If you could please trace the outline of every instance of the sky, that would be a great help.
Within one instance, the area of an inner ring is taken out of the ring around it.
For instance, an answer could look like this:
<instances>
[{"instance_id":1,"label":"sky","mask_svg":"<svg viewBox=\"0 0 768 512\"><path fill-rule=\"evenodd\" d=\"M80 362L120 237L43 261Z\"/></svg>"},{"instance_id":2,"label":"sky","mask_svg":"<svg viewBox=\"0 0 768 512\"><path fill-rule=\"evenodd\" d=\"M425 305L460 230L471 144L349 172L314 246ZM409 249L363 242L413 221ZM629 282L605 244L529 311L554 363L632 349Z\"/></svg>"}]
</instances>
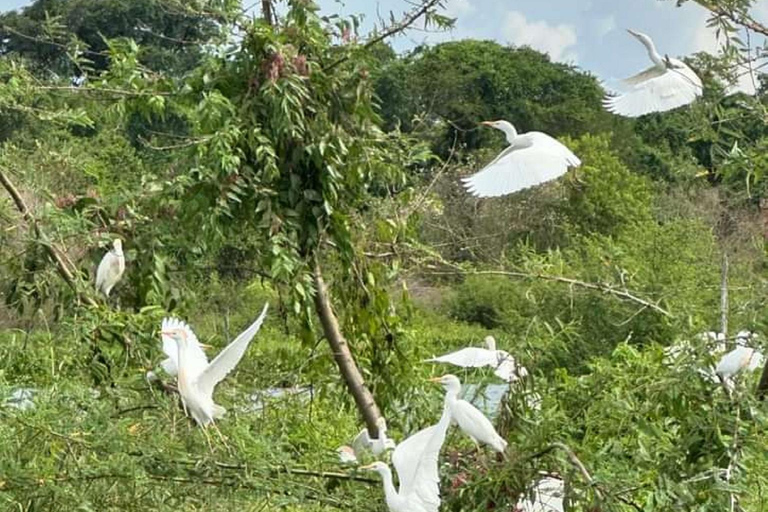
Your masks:
<instances>
[{"instance_id":1,"label":"sky","mask_svg":"<svg viewBox=\"0 0 768 512\"><path fill-rule=\"evenodd\" d=\"M549 54L553 60L573 64L596 75L610 85L651 65L643 46L624 30L631 28L651 36L660 52L671 57L680 57L699 51L718 52L719 44L714 31L706 26L707 11L692 1L676 7L676 2L668 0L446 0L446 14L457 19L454 30L443 33L429 33L418 29L391 41L396 50L406 50L419 44L472 38L497 40L501 44L526 45ZM391 10L397 18L412 7L404 0L319 0L320 8L327 13L364 14L366 28L382 18L387 21ZM757 0L752 13L758 21L768 23L768 0ZM747 92L753 91L750 76L744 76L740 87Z\"/></svg>"},{"instance_id":2,"label":"sky","mask_svg":"<svg viewBox=\"0 0 768 512\"><path fill-rule=\"evenodd\" d=\"M647 67L650 63L642 46L623 29L631 28L650 35L661 53L676 58L700 51L717 52L719 44L714 32L706 26L708 12L690 0L678 8L673 0L446 0L446 15L458 18L454 30L440 33L413 30L390 41L399 52L420 44L472 38L497 40L501 44L526 45L549 54L553 60L573 64L596 75L609 86ZM398 18L412 7L408 0L317 0L324 14L362 14L364 18L363 30L367 31L381 20L388 20L390 11ZM752 13L757 20L768 24L768 0L757 0ZM28 4L30 0L0 0L0 10L4 11ZM752 79L745 74L739 87L747 92L752 92ZM758 38L757 43L766 43Z\"/></svg>"}]
</instances>

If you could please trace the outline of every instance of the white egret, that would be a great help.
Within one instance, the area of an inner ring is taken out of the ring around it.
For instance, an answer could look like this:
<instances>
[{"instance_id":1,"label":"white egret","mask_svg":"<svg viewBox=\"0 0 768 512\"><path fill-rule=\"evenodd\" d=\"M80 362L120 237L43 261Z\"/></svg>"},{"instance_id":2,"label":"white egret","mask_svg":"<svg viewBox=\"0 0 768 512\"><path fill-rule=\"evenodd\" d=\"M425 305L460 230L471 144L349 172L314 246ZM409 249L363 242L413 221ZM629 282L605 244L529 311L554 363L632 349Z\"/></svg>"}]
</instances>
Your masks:
<instances>
[{"instance_id":1,"label":"white egret","mask_svg":"<svg viewBox=\"0 0 768 512\"><path fill-rule=\"evenodd\" d=\"M385 417L380 417L377 422L378 432L378 437L372 439L369 434L367 428L361 430L352 442L351 446L343 446L337 449L341 462L356 462L362 456L365 451L370 451L373 455L377 456L396 447L395 441L386 435L387 429Z\"/></svg>"},{"instance_id":2,"label":"white egret","mask_svg":"<svg viewBox=\"0 0 768 512\"><path fill-rule=\"evenodd\" d=\"M540 132L530 132L519 134L511 123L503 120L482 122L481 124L493 127L505 133L509 145L493 160L476 174L462 179L465 188L473 195L479 197L496 197L509 194L553 180L566 173L569 167L578 167L582 162L567 147L548 135Z\"/></svg>"},{"instance_id":3,"label":"white egret","mask_svg":"<svg viewBox=\"0 0 768 512\"><path fill-rule=\"evenodd\" d=\"M495 430L491 422L475 406L464 400L458 398L461 388L461 382L456 376L449 374L429 380L441 384L446 391L445 400L445 407L449 410L452 419L464 433L468 435L476 444L481 443L487 444L496 451L502 453L506 450L507 442Z\"/></svg>"},{"instance_id":4,"label":"white egret","mask_svg":"<svg viewBox=\"0 0 768 512\"><path fill-rule=\"evenodd\" d=\"M475 347L468 347L437 357L425 360L428 362L434 362L447 363L461 367L482 367L489 366L494 368L494 373L500 378L507 382L513 382L527 375L527 371L525 367L517 365L513 357L507 352L503 350L497 350L495 339L491 336L487 336L485 340L487 348Z\"/></svg>"},{"instance_id":5,"label":"white egret","mask_svg":"<svg viewBox=\"0 0 768 512\"><path fill-rule=\"evenodd\" d=\"M756 369L762 365L765 357L758 351L752 348L740 345L733 350L724 355L717 364L715 371L718 376L724 381L728 381L733 378L736 374L742 370L747 369L751 371Z\"/></svg>"},{"instance_id":6,"label":"white egret","mask_svg":"<svg viewBox=\"0 0 768 512\"><path fill-rule=\"evenodd\" d=\"M261 327L269 305L265 304L260 316L232 342L218 354L216 358L209 364L192 330L180 321L173 319L167 319L162 323L167 329L162 331L162 336L167 336L176 344L176 356L171 358L177 369L178 390L186 411L197 423L204 428L226 412L224 408L214 403L212 396L215 386L231 372L243 356L250 342ZM163 338L164 351L167 343ZM174 353L171 349L165 353Z\"/></svg>"},{"instance_id":7,"label":"white egret","mask_svg":"<svg viewBox=\"0 0 768 512\"><path fill-rule=\"evenodd\" d=\"M399 490L395 489L391 470L387 464L379 461L361 468L376 471L382 476L386 502L390 512L437 512L440 504L438 462L438 456L446 437L447 430L451 421L450 411L445 407L438 423L423 429L406 439L395 448L392 458L399 480Z\"/></svg>"},{"instance_id":8,"label":"white egret","mask_svg":"<svg viewBox=\"0 0 768 512\"><path fill-rule=\"evenodd\" d=\"M702 94L703 86L701 80L690 67L680 60L661 56L657 51L653 42L649 36L632 30L627 31L638 39L646 48L653 65L639 73L623 81L628 88L625 93L614 96L607 96L603 103L606 109L613 113L628 117L638 117L653 112L662 112L674 109L690 103Z\"/></svg>"},{"instance_id":9,"label":"white egret","mask_svg":"<svg viewBox=\"0 0 768 512\"><path fill-rule=\"evenodd\" d=\"M113 248L104 255L97 269L96 278L96 288L108 297L111 290L123 275L125 268L125 260L122 248L122 241L116 238L113 242Z\"/></svg>"}]
</instances>

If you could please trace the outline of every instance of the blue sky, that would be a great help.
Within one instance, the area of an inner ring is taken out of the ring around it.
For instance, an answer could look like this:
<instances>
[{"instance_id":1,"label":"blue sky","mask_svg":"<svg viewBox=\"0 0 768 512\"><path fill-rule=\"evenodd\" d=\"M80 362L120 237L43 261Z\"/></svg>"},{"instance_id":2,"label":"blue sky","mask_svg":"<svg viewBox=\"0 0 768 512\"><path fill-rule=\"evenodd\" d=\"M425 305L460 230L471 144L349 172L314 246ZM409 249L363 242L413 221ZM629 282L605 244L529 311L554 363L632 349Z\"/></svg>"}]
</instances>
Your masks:
<instances>
[{"instance_id":1,"label":"blue sky","mask_svg":"<svg viewBox=\"0 0 768 512\"><path fill-rule=\"evenodd\" d=\"M437 33L414 30L391 41L396 49L402 51L419 44L469 38L492 39L504 44L527 45L550 54L553 60L571 63L591 72L610 85L646 67L649 63L643 47L623 29L631 28L644 32L653 38L661 53L679 57L699 51L717 52L718 43L713 31L706 27L707 12L691 0L678 8L672 0L447 0L445 13L457 19L456 27L451 32ZM364 14L364 29L370 29L380 18L389 19L390 10L397 18L412 7L406 0L317 0L325 14ZM758 20L768 24L768 0L757 0L753 13ZM0 0L0 10L14 9L27 4L30 0ZM750 89L749 76L744 76L742 88ZM758 38L757 43L766 43Z\"/></svg>"}]
</instances>

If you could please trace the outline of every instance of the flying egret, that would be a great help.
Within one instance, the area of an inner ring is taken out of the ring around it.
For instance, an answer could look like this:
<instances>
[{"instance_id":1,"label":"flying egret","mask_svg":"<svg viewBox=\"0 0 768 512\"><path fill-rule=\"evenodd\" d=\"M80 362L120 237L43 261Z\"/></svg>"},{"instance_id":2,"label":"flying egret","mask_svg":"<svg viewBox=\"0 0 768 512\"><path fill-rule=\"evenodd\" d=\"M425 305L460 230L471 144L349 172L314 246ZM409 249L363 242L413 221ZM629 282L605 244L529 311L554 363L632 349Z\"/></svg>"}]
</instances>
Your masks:
<instances>
[{"instance_id":1,"label":"flying egret","mask_svg":"<svg viewBox=\"0 0 768 512\"><path fill-rule=\"evenodd\" d=\"M438 457L451 421L450 411L445 407L438 423L423 429L406 439L395 448L392 458L399 480L399 490L395 489L391 470L387 464L379 461L360 468L378 472L382 477L386 502L390 512L437 512L440 504L438 464Z\"/></svg>"},{"instance_id":2,"label":"flying egret","mask_svg":"<svg viewBox=\"0 0 768 512\"><path fill-rule=\"evenodd\" d=\"M212 396L215 386L231 372L243 356L250 342L262 325L268 308L266 303L260 315L253 323L225 348L209 364L194 334L186 324L174 319L168 319L162 323L168 328L162 331L162 336L168 336L176 345L176 357L170 356L177 368L178 389L186 412L204 429L216 419L220 417L226 412L224 408L214 403Z\"/></svg>"},{"instance_id":3,"label":"flying egret","mask_svg":"<svg viewBox=\"0 0 768 512\"><path fill-rule=\"evenodd\" d=\"M548 135L540 132L530 132L519 134L511 123L504 120L482 122L481 124L495 128L505 133L509 145L493 160L476 174L462 179L464 187L473 195L479 197L496 197L509 194L553 180L565 174L569 167L578 167L582 162L567 147Z\"/></svg>"},{"instance_id":4,"label":"flying egret","mask_svg":"<svg viewBox=\"0 0 768 512\"><path fill-rule=\"evenodd\" d=\"M474 406L468 402L458 398L461 388L461 382L456 376L448 374L429 380L441 384L446 391L445 400L445 406L450 412L452 420L458 424L459 428L473 440L476 444L483 443L488 445L498 452L503 453L506 448L507 442L495 430L491 422Z\"/></svg>"},{"instance_id":5,"label":"flying egret","mask_svg":"<svg viewBox=\"0 0 768 512\"><path fill-rule=\"evenodd\" d=\"M517 365L513 357L507 352L503 350L497 350L495 339L491 336L486 336L485 341L487 348L475 347L467 347L454 352L425 360L428 362L434 362L447 363L461 367L482 367L489 366L494 368L494 373L500 378L507 382L514 382L527 375L527 371L525 367Z\"/></svg>"},{"instance_id":6,"label":"flying egret","mask_svg":"<svg viewBox=\"0 0 768 512\"><path fill-rule=\"evenodd\" d=\"M638 39L646 48L654 65L623 81L628 88L625 93L614 96L607 96L603 103L606 109L613 113L628 117L638 117L653 112L662 112L674 109L690 103L702 94L703 86L701 80L690 67L680 60L661 56L657 51L653 42L649 36L632 30L627 31Z\"/></svg>"},{"instance_id":7,"label":"flying egret","mask_svg":"<svg viewBox=\"0 0 768 512\"><path fill-rule=\"evenodd\" d=\"M113 242L113 248L104 255L97 269L96 280L96 288L108 297L111 290L123 275L125 268L125 260L122 248L122 241L116 238Z\"/></svg>"}]
</instances>

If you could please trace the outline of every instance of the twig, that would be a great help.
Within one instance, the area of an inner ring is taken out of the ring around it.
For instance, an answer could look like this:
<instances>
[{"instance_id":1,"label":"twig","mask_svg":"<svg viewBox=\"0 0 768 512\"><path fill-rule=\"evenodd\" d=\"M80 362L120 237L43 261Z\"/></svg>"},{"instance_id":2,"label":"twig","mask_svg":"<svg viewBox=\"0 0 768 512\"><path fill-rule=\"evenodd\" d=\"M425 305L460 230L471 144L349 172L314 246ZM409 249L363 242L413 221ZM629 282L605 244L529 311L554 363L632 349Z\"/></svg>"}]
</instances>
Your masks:
<instances>
[{"instance_id":1,"label":"twig","mask_svg":"<svg viewBox=\"0 0 768 512\"><path fill-rule=\"evenodd\" d=\"M481 271L473 270L457 270L455 271L434 271L425 273L436 275L496 275L516 278L529 279L538 279L549 281L558 282L593 290L599 291L619 297L636 303L669 317L673 316L671 313L654 303L638 297L630 292L614 288L608 285L597 283L592 283L566 277L546 274L534 274L510 271L492 270Z\"/></svg>"},{"instance_id":2,"label":"twig","mask_svg":"<svg viewBox=\"0 0 768 512\"><path fill-rule=\"evenodd\" d=\"M400 21L392 25L377 36L374 37L365 43L362 48L367 49L385 39L405 30L409 27L419 18L425 14L431 9L438 5L441 0L427 0ZM332 69L346 61L350 58L349 55L344 55L327 66L323 67L323 71L327 71Z\"/></svg>"},{"instance_id":3,"label":"twig","mask_svg":"<svg viewBox=\"0 0 768 512\"><path fill-rule=\"evenodd\" d=\"M735 23L753 31L768 37L768 27L758 22L745 13L740 15L721 6L715 4L708 0L697 0L697 3L717 16L726 18Z\"/></svg>"}]
</instances>

